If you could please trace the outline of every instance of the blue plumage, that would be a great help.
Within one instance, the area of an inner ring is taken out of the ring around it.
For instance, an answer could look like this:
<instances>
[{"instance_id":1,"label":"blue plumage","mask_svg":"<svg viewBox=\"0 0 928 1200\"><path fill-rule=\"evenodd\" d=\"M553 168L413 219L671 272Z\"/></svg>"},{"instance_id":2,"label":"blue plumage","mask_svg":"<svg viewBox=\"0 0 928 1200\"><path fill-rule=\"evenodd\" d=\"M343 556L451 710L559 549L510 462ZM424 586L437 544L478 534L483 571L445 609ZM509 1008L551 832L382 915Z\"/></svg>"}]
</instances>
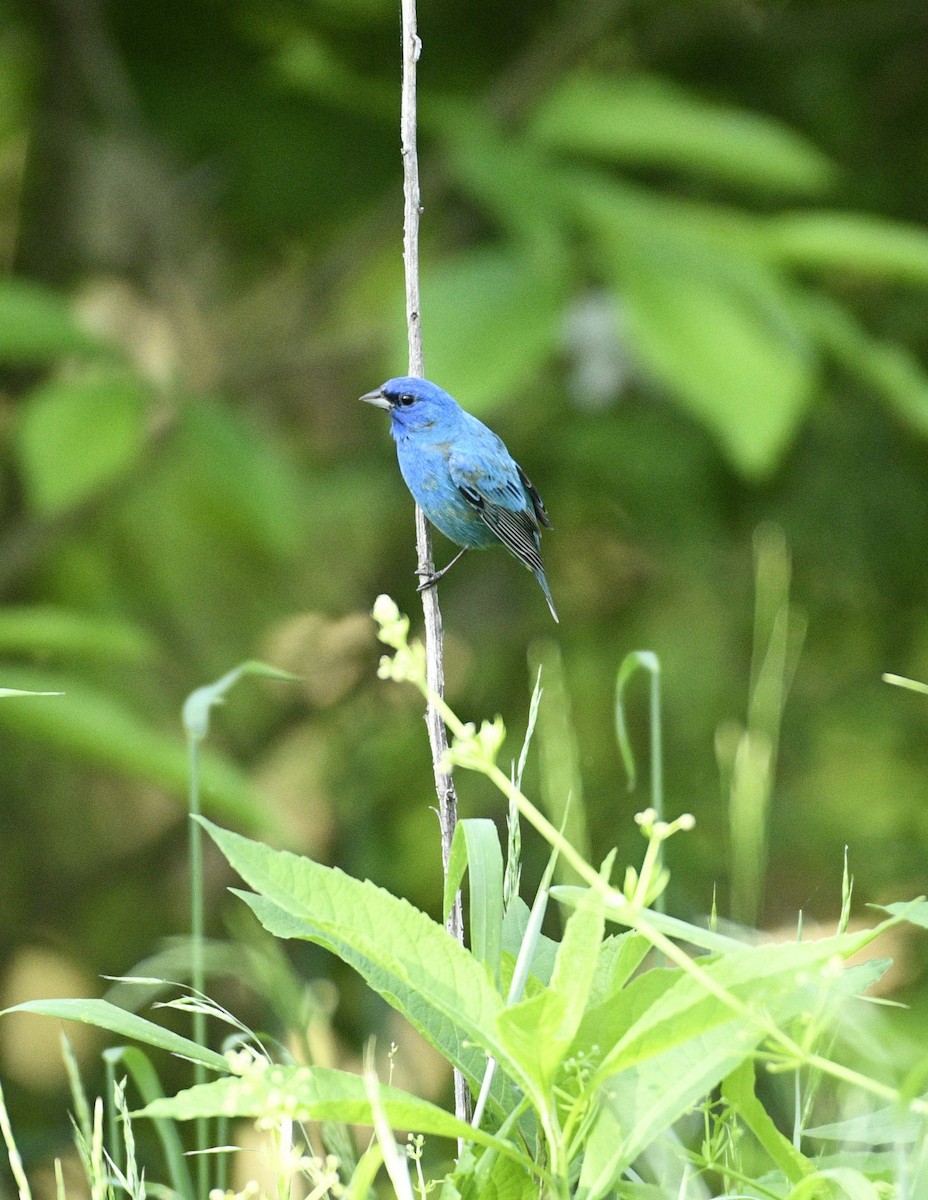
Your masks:
<instances>
[{"instance_id":1,"label":"blue plumage","mask_svg":"<svg viewBox=\"0 0 928 1200\"><path fill-rule=\"evenodd\" d=\"M554 619L558 621L540 555L540 528L552 526L539 494L517 463L513 460L501 439L479 420L463 410L450 395L431 381L410 377L393 378L360 399L390 411L391 433L396 443L400 470L412 495L432 524L463 549L448 566L424 582L423 587L434 583L469 549L503 545L536 576Z\"/></svg>"}]
</instances>

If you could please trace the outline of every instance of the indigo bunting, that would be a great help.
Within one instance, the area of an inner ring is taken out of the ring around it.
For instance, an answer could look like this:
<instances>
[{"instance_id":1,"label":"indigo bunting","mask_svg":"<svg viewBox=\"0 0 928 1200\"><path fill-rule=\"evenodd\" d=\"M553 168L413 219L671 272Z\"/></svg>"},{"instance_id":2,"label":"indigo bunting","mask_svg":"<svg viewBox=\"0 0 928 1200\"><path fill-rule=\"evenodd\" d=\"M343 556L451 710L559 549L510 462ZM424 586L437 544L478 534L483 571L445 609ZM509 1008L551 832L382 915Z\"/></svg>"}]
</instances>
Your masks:
<instances>
[{"instance_id":1,"label":"indigo bunting","mask_svg":"<svg viewBox=\"0 0 928 1200\"><path fill-rule=\"evenodd\" d=\"M540 555L540 527L552 528L541 497L519 465L513 460L501 439L479 420L462 409L450 395L431 381L413 377L398 377L360 398L390 412L391 434L396 443L400 470L409 490L429 521L462 550L444 568L425 579L419 590L434 585L470 548L485 548L501 543L533 574L540 585L554 619L558 621Z\"/></svg>"}]
</instances>

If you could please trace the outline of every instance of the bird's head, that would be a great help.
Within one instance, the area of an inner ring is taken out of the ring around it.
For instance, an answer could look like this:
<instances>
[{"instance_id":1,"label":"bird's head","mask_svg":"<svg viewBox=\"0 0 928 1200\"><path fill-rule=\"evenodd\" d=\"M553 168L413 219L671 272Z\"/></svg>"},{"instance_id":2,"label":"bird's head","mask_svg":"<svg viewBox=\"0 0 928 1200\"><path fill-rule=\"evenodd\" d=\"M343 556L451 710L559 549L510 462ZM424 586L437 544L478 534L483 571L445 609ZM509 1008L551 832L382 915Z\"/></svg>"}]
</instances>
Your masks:
<instances>
[{"instance_id":1,"label":"bird's head","mask_svg":"<svg viewBox=\"0 0 928 1200\"><path fill-rule=\"evenodd\" d=\"M438 422L449 418L460 412L459 406L449 394L435 384L425 379L407 376L388 380L379 388L362 396L361 400L390 411L392 428L410 432L430 428Z\"/></svg>"}]
</instances>

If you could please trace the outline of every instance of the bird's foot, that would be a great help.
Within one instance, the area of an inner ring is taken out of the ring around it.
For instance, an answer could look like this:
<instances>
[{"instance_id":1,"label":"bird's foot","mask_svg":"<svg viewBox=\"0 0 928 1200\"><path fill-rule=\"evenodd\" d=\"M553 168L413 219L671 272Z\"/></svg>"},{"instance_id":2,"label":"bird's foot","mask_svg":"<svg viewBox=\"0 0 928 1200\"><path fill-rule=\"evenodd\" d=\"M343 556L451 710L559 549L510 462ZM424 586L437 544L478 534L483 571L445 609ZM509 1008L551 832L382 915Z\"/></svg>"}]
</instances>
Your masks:
<instances>
[{"instance_id":1,"label":"bird's foot","mask_svg":"<svg viewBox=\"0 0 928 1200\"><path fill-rule=\"evenodd\" d=\"M435 586L442 577L443 572L439 571L430 571L422 569L416 569L415 574L422 580L417 587L417 593L421 593L430 588Z\"/></svg>"}]
</instances>

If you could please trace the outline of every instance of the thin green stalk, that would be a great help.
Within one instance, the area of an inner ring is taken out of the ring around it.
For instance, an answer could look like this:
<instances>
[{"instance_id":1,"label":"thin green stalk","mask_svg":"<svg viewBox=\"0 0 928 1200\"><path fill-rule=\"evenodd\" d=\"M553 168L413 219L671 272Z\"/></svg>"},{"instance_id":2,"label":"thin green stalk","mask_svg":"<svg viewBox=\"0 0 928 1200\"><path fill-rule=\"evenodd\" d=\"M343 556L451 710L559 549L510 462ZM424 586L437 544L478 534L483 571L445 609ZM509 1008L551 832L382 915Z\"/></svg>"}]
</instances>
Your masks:
<instances>
[{"instance_id":1,"label":"thin green stalk","mask_svg":"<svg viewBox=\"0 0 928 1200\"><path fill-rule=\"evenodd\" d=\"M202 827L199 821L201 811L200 796L200 737L192 735L188 737L189 759L189 848L190 894L191 982L195 996L205 995L204 938L204 917ZM208 1147L208 1123L206 1118L198 1117L195 1123L195 1147L197 1152L196 1179L198 1200L207 1200L210 1189L210 1164L206 1151ZM194 1010L192 1020L192 1036L199 1046L207 1046L207 1025L205 1012L198 1005ZM194 1081L198 1085L206 1083L206 1073L204 1065L197 1062L194 1066Z\"/></svg>"},{"instance_id":2,"label":"thin green stalk","mask_svg":"<svg viewBox=\"0 0 928 1200\"><path fill-rule=\"evenodd\" d=\"M0 1087L0 1128L6 1147L11 1170L17 1185L20 1200L32 1200L28 1182L13 1134L1 1085Z\"/></svg>"}]
</instances>

